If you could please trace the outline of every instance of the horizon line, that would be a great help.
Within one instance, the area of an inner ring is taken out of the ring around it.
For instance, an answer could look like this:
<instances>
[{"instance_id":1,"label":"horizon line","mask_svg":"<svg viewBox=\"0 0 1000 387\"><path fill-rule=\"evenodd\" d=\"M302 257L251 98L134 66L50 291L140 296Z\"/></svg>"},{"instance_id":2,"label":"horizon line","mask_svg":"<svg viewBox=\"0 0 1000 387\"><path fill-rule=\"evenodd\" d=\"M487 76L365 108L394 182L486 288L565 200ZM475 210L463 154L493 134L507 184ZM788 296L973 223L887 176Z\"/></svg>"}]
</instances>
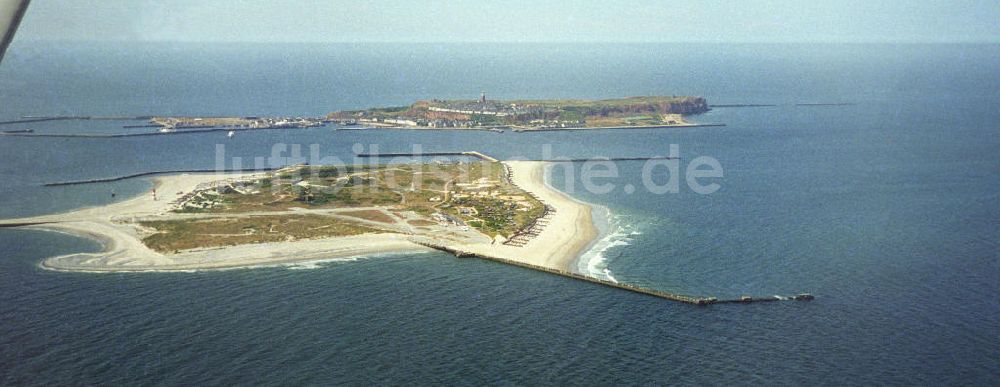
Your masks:
<instances>
[{"instance_id":1,"label":"horizon line","mask_svg":"<svg viewBox=\"0 0 1000 387\"><path fill-rule=\"evenodd\" d=\"M557 40L545 41L537 40L502 40L492 41L458 40L453 41L443 40L423 40L419 41L399 40L354 40L332 41L248 41L226 40L166 40L162 39L144 40L120 39L57 39L28 37L15 39L14 44L21 43L144 43L227 44L892 44L909 45L932 44L939 45L962 44L1000 44L1000 40L956 40L952 41L868 40L845 41L837 40L796 40L792 41L744 40L725 41L707 40L642 41L579 41Z\"/></svg>"}]
</instances>

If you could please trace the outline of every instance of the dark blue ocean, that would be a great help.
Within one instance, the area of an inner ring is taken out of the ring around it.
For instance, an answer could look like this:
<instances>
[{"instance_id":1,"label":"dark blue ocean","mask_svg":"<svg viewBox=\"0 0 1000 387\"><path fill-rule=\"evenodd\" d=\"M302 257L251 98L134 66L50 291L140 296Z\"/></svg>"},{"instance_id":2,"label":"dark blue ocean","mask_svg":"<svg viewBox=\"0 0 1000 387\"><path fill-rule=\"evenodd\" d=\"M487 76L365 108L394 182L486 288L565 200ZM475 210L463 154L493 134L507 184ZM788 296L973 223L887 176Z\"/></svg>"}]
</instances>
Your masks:
<instances>
[{"instance_id":1,"label":"dark blue ocean","mask_svg":"<svg viewBox=\"0 0 1000 387\"><path fill-rule=\"evenodd\" d=\"M692 120L727 126L677 129L526 133L301 130L247 132L226 140L224 133L102 139L0 137L0 218L47 213L109 202L112 189L121 197L143 193L151 184L144 179L66 187L42 187L41 183L160 170L215 168L217 143L224 145L226 159L269 157L275 144L316 145L323 156L351 160L356 145L388 152L409 150L418 143L424 151L479 150L504 158L666 155L672 143L679 147L682 167L700 155L717 159L725 171L718 192L703 196L682 185L679 193L655 194L642 188L643 161L620 162L612 193L598 194L581 189L580 164L552 169L552 184L609 210L607 233L586 261L619 281L685 294L724 297L811 292L816 301L694 307L491 262L459 259L444 254L390 255L279 267L183 273L85 274L46 271L37 264L48 256L100 249L96 242L51 232L0 229L0 384L396 384L413 382L459 384L996 384L1000 372L1000 45L661 45L431 44L315 45L80 44L15 42L0 68L0 121L33 115L321 115L332 110L406 104L421 98L476 98L484 89L490 98L606 98L639 95L701 95L714 104L772 104L777 106L715 109ZM0 130L33 129L38 133L128 133L123 121L69 121L5 125ZM802 103L850 103L846 105L806 106Z\"/></svg>"}]
</instances>

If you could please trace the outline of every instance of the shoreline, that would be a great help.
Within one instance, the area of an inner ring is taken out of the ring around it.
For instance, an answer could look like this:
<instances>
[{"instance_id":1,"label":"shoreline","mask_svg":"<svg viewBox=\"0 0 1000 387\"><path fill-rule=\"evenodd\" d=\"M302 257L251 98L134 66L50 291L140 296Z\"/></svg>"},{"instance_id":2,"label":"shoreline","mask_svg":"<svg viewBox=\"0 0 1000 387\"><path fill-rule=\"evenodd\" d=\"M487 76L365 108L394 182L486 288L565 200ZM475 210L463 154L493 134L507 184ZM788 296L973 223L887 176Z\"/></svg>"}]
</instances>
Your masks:
<instances>
[{"instance_id":1,"label":"shoreline","mask_svg":"<svg viewBox=\"0 0 1000 387\"><path fill-rule=\"evenodd\" d=\"M581 274L598 277L609 277L603 279L609 279L616 282L608 273L597 274L589 269L589 262L583 262L583 260L588 254L592 253L599 243L611 234L610 230L611 226L610 221L612 214L609 208L605 206L587 202L575 197L568 193L558 189L551 185L551 168L554 163L546 163L543 167L543 184L549 189L561 193L569 199L579 204L590 208L590 213L591 223L596 234L567 266L563 269ZM582 264L586 264L587 268L585 271ZM599 212L603 212L603 214L598 215Z\"/></svg>"},{"instance_id":2,"label":"shoreline","mask_svg":"<svg viewBox=\"0 0 1000 387\"><path fill-rule=\"evenodd\" d=\"M508 126L486 127L454 128L446 128L411 126L375 126L353 127L348 126L330 127L334 131L370 131L393 130L420 131L458 131L501 132L508 130L514 133L573 131L604 130L649 129L723 127L728 125L724 123L688 123L684 124L642 125L628 125L583 127L541 128ZM277 130L307 130L319 127L262 127L258 128L242 128L238 129L226 128L209 128L185 129L169 132L110 133L77 134L69 133L4 132L0 130L0 136L9 137L68 138L112 139L135 137L143 137L192 134L205 134L215 132Z\"/></svg>"},{"instance_id":3,"label":"shoreline","mask_svg":"<svg viewBox=\"0 0 1000 387\"><path fill-rule=\"evenodd\" d=\"M168 213L174 193L190 192L199 184L254 175L250 173L187 173L152 177L152 185L163 195L156 202L147 194L141 194L109 205L85 207L61 213L13 219L0 220L0 226L63 233L96 241L102 246L100 251L92 253L75 253L45 258L38 265L47 270L82 272L153 272L232 269L293 264L386 254L428 252L432 249L415 242L416 239L436 239L432 237L394 232L367 233L358 235L185 250L166 254L154 251L143 243L141 232L135 225L121 220L161 216ZM440 244L481 253L485 255L561 270L574 270L574 264L604 235L599 235L592 212L594 207L550 186L546 180L548 162L505 162L513 173L512 182L556 209L555 215L542 232L522 247L477 242L435 241Z\"/></svg>"},{"instance_id":4,"label":"shoreline","mask_svg":"<svg viewBox=\"0 0 1000 387\"><path fill-rule=\"evenodd\" d=\"M102 206L89 206L61 213L2 220L0 226L33 223L19 228L62 233L97 241L102 247L100 251L93 253L76 253L44 258L38 266L50 270L81 272L132 272L206 270L266 266L340 258L402 252L425 252L430 250L407 240L402 234L388 233L370 233L344 237L313 239L186 250L175 254L163 254L152 250L141 241L141 237L133 225L120 223L120 219L154 216L159 216L169 211L174 192L191 192L198 184L256 175L252 173L187 173L159 176L152 179L152 186L162 193L160 200L153 201L148 194L142 194L117 202Z\"/></svg>"},{"instance_id":5,"label":"shoreline","mask_svg":"<svg viewBox=\"0 0 1000 387\"><path fill-rule=\"evenodd\" d=\"M154 273L216 271L302 265L386 255L428 253L433 251L411 243L407 239L391 237L384 238L375 236L383 234L363 234L358 236L259 244L251 244L193 250L183 253L191 262L128 265L124 264L92 264L92 259L100 259L121 251L115 248L116 241L103 235L77 230L41 226L27 228L41 231L61 233L98 241L103 247L102 251L95 253L78 253L46 258L39 262L38 266L43 269L62 272L95 273ZM252 255L260 250L269 254L263 255ZM232 258L240 254L239 260Z\"/></svg>"},{"instance_id":6,"label":"shoreline","mask_svg":"<svg viewBox=\"0 0 1000 387\"><path fill-rule=\"evenodd\" d=\"M688 123L684 124L642 125L630 125L587 127L576 126L572 127L550 128L539 128L508 126L460 128L445 128L410 126L376 126L354 127L334 127L333 130L339 130L362 131L371 130L375 131L380 130L401 130L424 131L482 131L509 130L514 133L548 132L569 131L642 129L692 128L707 127L723 127L728 125L724 123Z\"/></svg>"},{"instance_id":7,"label":"shoreline","mask_svg":"<svg viewBox=\"0 0 1000 387\"><path fill-rule=\"evenodd\" d=\"M467 253L564 271L573 271L576 260L586 252L598 235L598 231L593 222L592 211L593 207L548 185L545 178L547 167L553 163L533 161L504 161L510 169L512 183L524 190L533 194L544 203L552 207L555 211L544 231L521 247L502 245L462 245L448 246Z\"/></svg>"},{"instance_id":8,"label":"shoreline","mask_svg":"<svg viewBox=\"0 0 1000 387\"><path fill-rule=\"evenodd\" d=\"M603 254L610 246L610 240L615 234L612 229L612 219L614 215L607 206L600 205L595 205L592 210L594 220L594 224L598 231L598 234L574 262L573 268L575 272L618 283L617 279L615 278L607 267L607 257ZM604 268L600 272L597 265L604 263Z\"/></svg>"}]
</instances>

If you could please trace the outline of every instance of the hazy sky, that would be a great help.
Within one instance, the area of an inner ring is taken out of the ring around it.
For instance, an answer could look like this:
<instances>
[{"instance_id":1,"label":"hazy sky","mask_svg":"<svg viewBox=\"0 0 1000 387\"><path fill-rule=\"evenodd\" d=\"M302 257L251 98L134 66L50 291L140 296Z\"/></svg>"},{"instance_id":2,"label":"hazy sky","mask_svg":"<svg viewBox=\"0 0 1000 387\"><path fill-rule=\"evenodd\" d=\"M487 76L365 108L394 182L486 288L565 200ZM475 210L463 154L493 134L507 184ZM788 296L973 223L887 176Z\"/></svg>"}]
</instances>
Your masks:
<instances>
[{"instance_id":1,"label":"hazy sky","mask_svg":"<svg viewBox=\"0 0 1000 387\"><path fill-rule=\"evenodd\" d=\"M1000 1L882 1L878 0L810 1L647 1L643 0L471 1L208 0L33 0L22 24L18 39L109 41L340 42L538 42L542 41L561 42L1000 42Z\"/></svg>"}]
</instances>

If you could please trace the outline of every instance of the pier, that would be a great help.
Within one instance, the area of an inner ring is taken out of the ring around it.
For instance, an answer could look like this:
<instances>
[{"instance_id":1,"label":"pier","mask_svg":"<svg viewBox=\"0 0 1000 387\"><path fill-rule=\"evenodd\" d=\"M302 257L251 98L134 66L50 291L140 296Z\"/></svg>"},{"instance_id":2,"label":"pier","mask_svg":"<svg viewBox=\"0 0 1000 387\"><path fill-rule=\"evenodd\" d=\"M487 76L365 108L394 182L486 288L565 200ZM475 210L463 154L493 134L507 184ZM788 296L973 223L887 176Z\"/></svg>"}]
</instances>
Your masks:
<instances>
[{"instance_id":1,"label":"pier","mask_svg":"<svg viewBox=\"0 0 1000 387\"><path fill-rule=\"evenodd\" d=\"M432 249L449 253L459 258L477 258L529 269L609 287L655 297L671 301L687 304L704 306L714 304L730 304L734 303L743 304L789 300L802 301L810 301L814 299L812 295L805 293L792 296L767 296L761 297L745 296L735 299L718 299L714 297L701 297L678 294L621 283L588 276L573 272L535 265L503 258L493 257L464 251L454 248L414 238L410 241Z\"/></svg>"}]
</instances>

